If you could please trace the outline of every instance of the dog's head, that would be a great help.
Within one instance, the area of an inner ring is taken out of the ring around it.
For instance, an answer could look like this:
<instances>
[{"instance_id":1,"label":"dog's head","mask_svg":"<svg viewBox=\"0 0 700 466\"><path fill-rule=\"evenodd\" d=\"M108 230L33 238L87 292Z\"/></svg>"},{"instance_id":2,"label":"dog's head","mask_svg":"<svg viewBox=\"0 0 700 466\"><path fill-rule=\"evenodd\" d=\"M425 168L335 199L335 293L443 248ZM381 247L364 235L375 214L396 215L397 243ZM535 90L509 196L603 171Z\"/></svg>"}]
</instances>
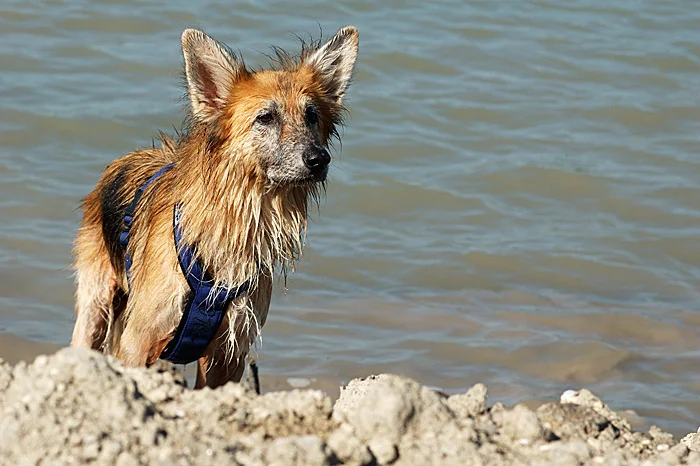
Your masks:
<instances>
[{"instance_id":1,"label":"dog's head","mask_svg":"<svg viewBox=\"0 0 700 466\"><path fill-rule=\"evenodd\" d=\"M216 146L222 161L238 164L242 169L272 185L302 185L325 181L331 159L328 150L329 139L336 134L336 126L340 124L343 110L342 102L352 74L358 50L358 33L355 27L344 27L327 43L317 46L304 46L298 59L293 59L284 52L276 50L280 65L279 69L254 71L248 70L240 57L202 32L194 29L186 29L182 36L182 43L187 84L193 122L204 130L211 146Z\"/></svg>"}]
</instances>

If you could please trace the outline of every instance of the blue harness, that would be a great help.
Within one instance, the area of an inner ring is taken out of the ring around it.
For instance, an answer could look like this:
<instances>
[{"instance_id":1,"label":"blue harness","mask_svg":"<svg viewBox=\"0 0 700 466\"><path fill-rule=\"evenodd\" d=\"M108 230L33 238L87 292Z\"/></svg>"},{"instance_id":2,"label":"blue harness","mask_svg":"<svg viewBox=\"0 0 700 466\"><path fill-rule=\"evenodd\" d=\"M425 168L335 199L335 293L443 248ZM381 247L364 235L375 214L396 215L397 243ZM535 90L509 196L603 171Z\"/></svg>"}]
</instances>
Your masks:
<instances>
[{"instance_id":1,"label":"blue harness","mask_svg":"<svg viewBox=\"0 0 700 466\"><path fill-rule=\"evenodd\" d=\"M198 360L214 338L220 326L230 302L249 290L250 280L235 288L221 286L215 287L213 279L208 275L195 255L193 248L183 242L181 229L179 224L180 216L180 206L176 203L173 214L173 227L175 244L181 269L190 287L188 302L184 309L182 318L173 338L159 357L177 364L185 364ZM139 201L150 184L174 165L171 163L158 170L145 184L138 189L131 204L125 209L124 228L120 235L119 241L124 251L124 257L127 280L130 281L131 256L127 251L130 230Z\"/></svg>"}]
</instances>

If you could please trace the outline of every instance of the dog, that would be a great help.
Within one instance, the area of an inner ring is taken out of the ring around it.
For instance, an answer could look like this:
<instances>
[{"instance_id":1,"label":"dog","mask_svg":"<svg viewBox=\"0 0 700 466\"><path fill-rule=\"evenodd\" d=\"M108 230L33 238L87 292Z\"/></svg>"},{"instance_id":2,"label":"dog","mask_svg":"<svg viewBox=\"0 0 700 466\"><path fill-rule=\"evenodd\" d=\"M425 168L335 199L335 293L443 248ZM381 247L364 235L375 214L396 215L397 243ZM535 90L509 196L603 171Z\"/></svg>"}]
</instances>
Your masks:
<instances>
[{"instance_id":1,"label":"dog","mask_svg":"<svg viewBox=\"0 0 700 466\"><path fill-rule=\"evenodd\" d=\"M188 100L188 117L174 137L159 132L160 145L127 154L108 165L94 190L82 201L83 219L74 243L74 265L77 285L74 329L70 346L99 350L117 357L129 366L148 366L165 355L179 352L174 362L198 361L196 387L216 387L231 381L240 382L250 347L258 337L268 315L274 273L287 274L298 260L304 243L308 211L324 190L331 157L328 148L343 122L345 94L350 83L358 51L359 35L355 26L342 27L329 41L303 45L298 57L275 47L274 67L251 72L237 54L199 30L188 29L181 35ZM217 299L223 309L214 309ZM194 268L200 274L192 278Z\"/></svg>"}]
</instances>

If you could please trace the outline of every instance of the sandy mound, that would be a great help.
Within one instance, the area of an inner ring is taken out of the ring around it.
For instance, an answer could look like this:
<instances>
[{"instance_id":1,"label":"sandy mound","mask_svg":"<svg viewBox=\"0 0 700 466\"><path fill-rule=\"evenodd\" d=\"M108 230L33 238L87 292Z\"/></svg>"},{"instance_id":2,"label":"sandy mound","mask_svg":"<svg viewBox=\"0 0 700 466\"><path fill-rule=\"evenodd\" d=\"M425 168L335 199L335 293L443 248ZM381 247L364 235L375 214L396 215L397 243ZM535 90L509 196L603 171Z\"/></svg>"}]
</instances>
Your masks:
<instances>
[{"instance_id":1,"label":"sandy mound","mask_svg":"<svg viewBox=\"0 0 700 466\"><path fill-rule=\"evenodd\" d=\"M16 465L35 464L166 465L193 464L300 465L333 464L547 465L700 464L700 441L694 433L678 444L671 435L653 427L649 432L633 432L628 423L587 390L564 393L561 403L546 404L533 411L520 405L508 410L499 403L487 409L485 386L477 385L464 394L447 397L406 378L386 374L354 381L343 389L335 406L324 392L308 390L271 393L259 396L234 383L216 390L188 390L181 375L166 362L149 369L124 368L116 361L91 351L65 349L52 356L40 356L33 364L0 365L0 463Z\"/></svg>"}]
</instances>

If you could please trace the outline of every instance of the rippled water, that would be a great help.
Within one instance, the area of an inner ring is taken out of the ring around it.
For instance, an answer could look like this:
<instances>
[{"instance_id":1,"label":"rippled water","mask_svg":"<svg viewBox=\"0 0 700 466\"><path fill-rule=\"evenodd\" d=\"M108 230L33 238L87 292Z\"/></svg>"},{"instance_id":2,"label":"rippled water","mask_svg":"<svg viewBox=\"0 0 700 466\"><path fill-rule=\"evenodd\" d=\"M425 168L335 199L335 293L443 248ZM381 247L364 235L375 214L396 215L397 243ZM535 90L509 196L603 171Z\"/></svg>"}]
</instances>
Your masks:
<instances>
[{"instance_id":1,"label":"rippled water","mask_svg":"<svg viewBox=\"0 0 700 466\"><path fill-rule=\"evenodd\" d=\"M0 12L0 331L46 342L67 343L72 327L73 288L69 270L70 244L79 221L78 200L92 188L104 166L118 155L149 144L155 131L179 125L181 104L179 35L185 27L196 26L243 52L249 63L265 64L269 43L295 49L294 33L329 34L343 24L357 24L362 35L358 69L348 103L351 113L340 156L333 163L327 197L308 234L309 248L285 295L279 283L260 351L263 376L312 378L331 384L371 372L396 371L451 392L482 380L498 398L507 401L553 399L568 387L589 386L618 409L628 409L679 434L699 424L700 286L700 10L683 1L471 2L404 2L401 8L370 1L288 2L84 1L31 2L4 0Z\"/></svg>"}]
</instances>

